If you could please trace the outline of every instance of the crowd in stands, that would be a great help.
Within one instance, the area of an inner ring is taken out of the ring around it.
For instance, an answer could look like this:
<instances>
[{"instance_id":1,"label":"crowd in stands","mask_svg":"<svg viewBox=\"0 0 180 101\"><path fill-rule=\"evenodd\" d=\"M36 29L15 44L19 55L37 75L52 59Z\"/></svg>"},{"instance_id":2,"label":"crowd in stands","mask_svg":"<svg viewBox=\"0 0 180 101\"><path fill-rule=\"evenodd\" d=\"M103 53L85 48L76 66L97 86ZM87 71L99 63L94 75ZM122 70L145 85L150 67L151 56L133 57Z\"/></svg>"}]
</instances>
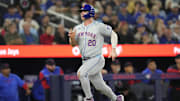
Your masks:
<instances>
[{"instance_id":1,"label":"crowd in stands","mask_svg":"<svg viewBox=\"0 0 180 101\"><path fill-rule=\"evenodd\" d=\"M87 3L93 5L96 13L95 20L106 24L111 25L115 32L117 32L119 39L119 44L175 44L180 43L180 13L179 8L180 8L178 0L20 0L22 1L14 0L3 0L0 2L7 4L9 8L0 7L1 14L0 19L0 29L0 45L17 45L48 44L68 44L68 39L66 27L68 29L76 26L70 22L65 20L64 24L56 23L61 21L55 17L50 16L47 12L53 11L62 14L80 22L80 14L78 10L83 4ZM51 22L55 22L57 25L56 27L51 24ZM108 39L106 43L109 43Z\"/></svg>"}]
</instances>

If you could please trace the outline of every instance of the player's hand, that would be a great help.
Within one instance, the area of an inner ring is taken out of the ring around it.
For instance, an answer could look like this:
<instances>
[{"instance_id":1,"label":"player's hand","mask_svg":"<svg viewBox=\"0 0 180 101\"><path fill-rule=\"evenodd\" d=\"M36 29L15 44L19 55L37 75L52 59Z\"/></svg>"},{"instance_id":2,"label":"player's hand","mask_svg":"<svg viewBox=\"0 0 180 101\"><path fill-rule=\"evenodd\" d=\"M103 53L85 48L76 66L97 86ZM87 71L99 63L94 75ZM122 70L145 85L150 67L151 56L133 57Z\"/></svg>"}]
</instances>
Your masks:
<instances>
[{"instance_id":1,"label":"player's hand","mask_svg":"<svg viewBox=\"0 0 180 101\"><path fill-rule=\"evenodd\" d=\"M116 48L112 48L111 54L110 54L109 58L113 58L112 59L113 62L116 58L117 57Z\"/></svg>"},{"instance_id":2,"label":"player's hand","mask_svg":"<svg viewBox=\"0 0 180 101\"><path fill-rule=\"evenodd\" d=\"M71 28L68 35L70 38L75 38L75 35L76 31L73 32L73 30Z\"/></svg>"},{"instance_id":3,"label":"player's hand","mask_svg":"<svg viewBox=\"0 0 180 101\"><path fill-rule=\"evenodd\" d=\"M26 90L26 95L30 95L31 94L31 90L29 89Z\"/></svg>"}]
</instances>

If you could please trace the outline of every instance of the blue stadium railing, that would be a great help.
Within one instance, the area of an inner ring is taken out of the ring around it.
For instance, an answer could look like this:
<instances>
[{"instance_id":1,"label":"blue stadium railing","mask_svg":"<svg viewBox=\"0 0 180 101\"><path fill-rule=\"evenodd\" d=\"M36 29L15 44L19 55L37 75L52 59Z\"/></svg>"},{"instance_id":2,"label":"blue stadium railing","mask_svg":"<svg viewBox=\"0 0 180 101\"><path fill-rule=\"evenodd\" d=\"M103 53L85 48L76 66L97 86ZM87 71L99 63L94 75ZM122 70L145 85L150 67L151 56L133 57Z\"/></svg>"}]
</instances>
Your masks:
<instances>
[{"instance_id":1,"label":"blue stadium railing","mask_svg":"<svg viewBox=\"0 0 180 101\"><path fill-rule=\"evenodd\" d=\"M106 81L125 80L147 80L145 79L151 80L155 80L155 101L162 101L161 86L161 80L165 80L180 79L180 73L174 74L168 73L164 73L166 74L155 74L151 75L151 74L146 75L140 74L120 74L116 75L110 74L104 76L104 80ZM71 86L70 81L74 81L78 80L77 76L73 74L73 75L56 76L51 76L50 80L51 90L50 89L51 95L51 101L72 101L71 98ZM113 85L110 86L113 87Z\"/></svg>"}]
</instances>

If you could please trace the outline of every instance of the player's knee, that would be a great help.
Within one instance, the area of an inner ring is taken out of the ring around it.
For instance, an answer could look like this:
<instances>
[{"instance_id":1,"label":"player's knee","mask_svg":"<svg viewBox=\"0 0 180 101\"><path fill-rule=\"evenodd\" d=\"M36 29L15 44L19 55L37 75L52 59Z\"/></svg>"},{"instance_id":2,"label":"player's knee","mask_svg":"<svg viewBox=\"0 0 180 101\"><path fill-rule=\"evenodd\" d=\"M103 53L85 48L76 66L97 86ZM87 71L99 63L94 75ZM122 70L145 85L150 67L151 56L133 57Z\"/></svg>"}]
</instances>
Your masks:
<instances>
[{"instance_id":1,"label":"player's knee","mask_svg":"<svg viewBox=\"0 0 180 101\"><path fill-rule=\"evenodd\" d=\"M105 91L105 85L100 83L98 84L100 85L96 85L95 88L96 90L102 92L104 89Z\"/></svg>"},{"instance_id":2,"label":"player's knee","mask_svg":"<svg viewBox=\"0 0 180 101\"><path fill-rule=\"evenodd\" d=\"M86 77L88 76L84 73L78 72L77 75L79 79L81 79Z\"/></svg>"}]
</instances>

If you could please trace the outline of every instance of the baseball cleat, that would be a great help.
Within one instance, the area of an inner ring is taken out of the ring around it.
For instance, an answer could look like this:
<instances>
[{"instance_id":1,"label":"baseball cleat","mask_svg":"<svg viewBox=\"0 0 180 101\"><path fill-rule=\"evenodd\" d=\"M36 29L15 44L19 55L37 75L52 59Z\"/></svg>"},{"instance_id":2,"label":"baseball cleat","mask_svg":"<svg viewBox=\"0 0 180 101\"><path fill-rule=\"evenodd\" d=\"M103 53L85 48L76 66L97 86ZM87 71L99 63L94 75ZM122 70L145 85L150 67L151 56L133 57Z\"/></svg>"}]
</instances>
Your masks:
<instances>
[{"instance_id":1,"label":"baseball cleat","mask_svg":"<svg viewBox=\"0 0 180 101\"><path fill-rule=\"evenodd\" d=\"M124 101L124 96L122 95L118 95L117 97L117 101Z\"/></svg>"}]
</instances>

